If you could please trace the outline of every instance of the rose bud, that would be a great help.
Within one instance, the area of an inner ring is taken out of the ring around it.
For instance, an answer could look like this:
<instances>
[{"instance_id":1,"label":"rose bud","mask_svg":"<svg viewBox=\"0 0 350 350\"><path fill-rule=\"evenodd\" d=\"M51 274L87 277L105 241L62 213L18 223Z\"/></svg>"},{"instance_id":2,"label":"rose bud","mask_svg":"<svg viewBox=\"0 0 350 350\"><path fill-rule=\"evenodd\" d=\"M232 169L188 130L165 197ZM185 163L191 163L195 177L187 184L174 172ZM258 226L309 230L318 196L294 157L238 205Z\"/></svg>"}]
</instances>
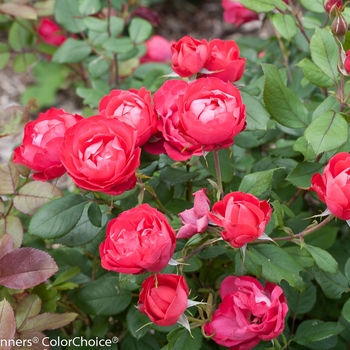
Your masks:
<instances>
[{"instance_id":1,"label":"rose bud","mask_svg":"<svg viewBox=\"0 0 350 350\"><path fill-rule=\"evenodd\" d=\"M122 193L135 187L136 181L136 177L135 172L140 163L140 148L135 148L135 144L137 136L137 131L129 125L118 120L97 115L82 120L67 130L60 149L60 156L62 163L77 186L90 191L98 191L113 195L117 195Z\"/></svg>"},{"instance_id":2,"label":"rose bud","mask_svg":"<svg viewBox=\"0 0 350 350\"><path fill-rule=\"evenodd\" d=\"M156 132L157 116L152 104L151 97L151 93L143 87L140 90L130 89L126 91L122 90L112 90L109 95L103 97L99 104L99 111L100 115L110 118L115 118L133 127L137 132L136 147L143 145L151 136L152 134Z\"/></svg>"},{"instance_id":3,"label":"rose bud","mask_svg":"<svg viewBox=\"0 0 350 350\"><path fill-rule=\"evenodd\" d=\"M212 210L208 215L210 220L214 223L224 228L221 234L224 240L230 243L235 248L241 248L246 244L257 239L264 234L265 228L271 217L272 209L266 200L261 201L253 195L251 194L240 192L233 192L226 195L223 200L219 201L213 205Z\"/></svg>"},{"instance_id":4,"label":"rose bud","mask_svg":"<svg viewBox=\"0 0 350 350\"><path fill-rule=\"evenodd\" d=\"M209 50L208 43L204 38L200 41L189 36L185 36L177 42L172 44L171 48L172 52L172 67L173 71L182 77L190 77L190 76L198 73L205 65L208 59L209 55Z\"/></svg>"},{"instance_id":5,"label":"rose bud","mask_svg":"<svg viewBox=\"0 0 350 350\"><path fill-rule=\"evenodd\" d=\"M184 277L174 274L156 274L149 277L142 283L142 287L139 298L138 305L139 311L147 315L152 322L160 326L170 326L176 323L187 308L189 289Z\"/></svg>"},{"instance_id":6,"label":"rose bud","mask_svg":"<svg viewBox=\"0 0 350 350\"><path fill-rule=\"evenodd\" d=\"M66 130L83 118L78 114L73 115L61 109L52 108L44 113L40 113L37 119L28 123L24 129L24 135L22 145L18 147L14 150L14 163L22 164L35 171L32 179L43 181L54 179L59 177L67 171L60 160L59 149L63 140Z\"/></svg>"},{"instance_id":7,"label":"rose bud","mask_svg":"<svg viewBox=\"0 0 350 350\"><path fill-rule=\"evenodd\" d=\"M152 62L164 62L166 63L171 61L172 54L171 49L171 43L165 38L159 35L155 35L145 42L146 48L147 50L145 55L140 59L141 63Z\"/></svg>"},{"instance_id":8,"label":"rose bud","mask_svg":"<svg viewBox=\"0 0 350 350\"><path fill-rule=\"evenodd\" d=\"M325 3L325 7L326 11L333 14L338 8L338 10L342 9L342 4L343 6L342 0L329 0Z\"/></svg>"},{"instance_id":9,"label":"rose bud","mask_svg":"<svg viewBox=\"0 0 350 350\"><path fill-rule=\"evenodd\" d=\"M206 189L202 189L197 191L192 195L195 197L194 202L194 207L190 209L184 211L178 214L184 226L180 228L176 237L178 239L185 238L189 238L197 233L201 233L205 232L208 226L208 213L210 209L209 205L210 201L206 195Z\"/></svg>"},{"instance_id":10,"label":"rose bud","mask_svg":"<svg viewBox=\"0 0 350 350\"><path fill-rule=\"evenodd\" d=\"M334 35L339 37L343 37L347 32L348 28L348 24L345 19L341 14L337 14L333 21L331 26L331 30Z\"/></svg>"},{"instance_id":11,"label":"rose bud","mask_svg":"<svg viewBox=\"0 0 350 350\"><path fill-rule=\"evenodd\" d=\"M245 23L252 22L250 21L258 20L259 18L258 14L250 10L245 7L240 3L236 1L224 0L222 0L222 6L224 9L224 21L226 22L235 24L236 27L238 27Z\"/></svg>"},{"instance_id":12,"label":"rose bud","mask_svg":"<svg viewBox=\"0 0 350 350\"><path fill-rule=\"evenodd\" d=\"M322 175L318 173L314 174L311 180L311 185L310 190L316 192L320 200L326 204L329 211L334 215L343 220L346 220L350 225L350 199L349 195L350 191L350 181L349 177L350 167L350 154L346 152L341 152L332 157L324 169Z\"/></svg>"},{"instance_id":13,"label":"rose bud","mask_svg":"<svg viewBox=\"0 0 350 350\"><path fill-rule=\"evenodd\" d=\"M158 272L164 268L170 260L174 252L176 244L175 232L162 213L146 204L143 204L137 207L121 213L117 218L113 219L107 224L106 237L100 246L101 265L105 269L126 274L137 274L149 271L154 272Z\"/></svg>"},{"instance_id":14,"label":"rose bud","mask_svg":"<svg viewBox=\"0 0 350 350\"><path fill-rule=\"evenodd\" d=\"M285 319L288 310L288 306L282 289L278 286L269 282L264 287L254 278L246 276L237 277L233 276L229 276L224 279L220 287L220 294L222 302L214 313L211 321L205 324L203 329L207 336L212 336L212 340L218 344L233 349L253 349L261 340L266 341L274 339L283 332Z\"/></svg>"},{"instance_id":15,"label":"rose bud","mask_svg":"<svg viewBox=\"0 0 350 350\"><path fill-rule=\"evenodd\" d=\"M55 46L61 46L63 43L67 38L66 36L61 33L62 31L60 27L54 22L51 19L47 18L42 18L39 23L37 29L37 31L39 35L45 43Z\"/></svg>"},{"instance_id":16,"label":"rose bud","mask_svg":"<svg viewBox=\"0 0 350 350\"><path fill-rule=\"evenodd\" d=\"M243 131L246 125L246 117L245 106L243 103L240 92L231 82L226 83L217 78L211 77L201 78L191 83L184 94L180 94L177 103L180 122L178 127L183 137L191 144L195 146L202 146L204 151L210 151L214 149L227 148L233 144L233 138L242 131Z\"/></svg>"}]
</instances>

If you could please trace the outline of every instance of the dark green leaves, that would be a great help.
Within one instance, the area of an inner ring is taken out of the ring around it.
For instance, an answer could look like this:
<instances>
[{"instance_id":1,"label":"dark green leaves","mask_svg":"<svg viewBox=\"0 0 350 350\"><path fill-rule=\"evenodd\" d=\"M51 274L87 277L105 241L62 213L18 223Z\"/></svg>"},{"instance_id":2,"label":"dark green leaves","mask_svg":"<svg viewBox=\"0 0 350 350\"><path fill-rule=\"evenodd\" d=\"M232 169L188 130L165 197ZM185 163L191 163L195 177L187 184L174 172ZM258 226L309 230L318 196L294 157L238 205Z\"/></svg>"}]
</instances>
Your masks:
<instances>
[{"instance_id":1,"label":"dark green leaves","mask_svg":"<svg viewBox=\"0 0 350 350\"><path fill-rule=\"evenodd\" d=\"M75 63L80 62L90 55L92 50L90 46L85 42L80 40L76 40L69 37L59 48L54 54L52 58L52 62L63 63Z\"/></svg>"}]
</instances>

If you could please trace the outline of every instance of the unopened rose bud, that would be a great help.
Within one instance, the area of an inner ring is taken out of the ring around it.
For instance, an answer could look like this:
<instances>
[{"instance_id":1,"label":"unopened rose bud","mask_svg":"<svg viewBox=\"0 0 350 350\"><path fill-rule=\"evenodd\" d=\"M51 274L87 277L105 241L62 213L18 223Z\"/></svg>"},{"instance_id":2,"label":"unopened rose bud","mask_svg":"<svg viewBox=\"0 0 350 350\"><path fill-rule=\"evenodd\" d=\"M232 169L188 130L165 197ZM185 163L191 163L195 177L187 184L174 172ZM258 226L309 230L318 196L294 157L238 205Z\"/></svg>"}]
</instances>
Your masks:
<instances>
[{"instance_id":1,"label":"unopened rose bud","mask_svg":"<svg viewBox=\"0 0 350 350\"><path fill-rule=\"evenodd\" d=\"M345 35L348 29L348 24L345 19L341 14L337 14L332 23L331 28L332 33L336 36L341 37Z\"/></svg>"},{"instance_id":2,"label":"unopened rose bud","mask_svg":"<svg viewBox=\"0 0 350 350\"><path fill-rule=\"evenodd\" d=\"M332 14L334 14L336 10L337 9L341 9L343 4L342 1L343 0L328 0L325 5L325 7L326 11Z\"/></svg>"}]
</instances>

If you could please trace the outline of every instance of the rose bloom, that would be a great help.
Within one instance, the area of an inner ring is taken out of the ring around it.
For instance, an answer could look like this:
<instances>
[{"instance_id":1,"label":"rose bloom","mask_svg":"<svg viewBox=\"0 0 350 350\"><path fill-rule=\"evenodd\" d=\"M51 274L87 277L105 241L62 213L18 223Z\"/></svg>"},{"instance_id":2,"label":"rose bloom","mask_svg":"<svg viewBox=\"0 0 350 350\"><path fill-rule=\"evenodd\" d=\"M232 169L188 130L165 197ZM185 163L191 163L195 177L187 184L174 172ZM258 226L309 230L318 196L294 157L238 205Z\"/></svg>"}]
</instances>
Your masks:
<instances>
[{"instance_id":1,"label":"rose bloom","mask_svg":"<svg viewBox=\"0 0 350 350\"><path fill-rule=\"evenodd\" d=\"M62 31L60 27L54 22L51 19L47 18L42 18L39 23L37 29L39 35L45 43L55 46L61 46L63 43L67 38L66 36L61 34Z\"/></svg>"},{"instance_id":2,"label":"rose bloom","mask_svg":"<svg viewBox=\"0 0 350 350\"><path fill-rule=\"evenodd\" d=\"M151 97L151 93L143 87L140 90L130 89L126 91L122 90L113 90L106 96L102 98L99 104L99 114L108 118L115 118L131 126L137 130L137 134L136 147L140 146L146 142L156 130L157 116L152 105Z\"/></svg>"},{"instance_id":3,"label":"rose bloom","mask_svg":"<svg viewBox=\"0 0 350 350\"><path fill-rule=\"evenodd\" d=\"M187 307L189 290L188 286L184 277L174 274L159 274L148 277L142 284L142 288L139 296L138 307L139 311L147 315L152 322L160 326L170 326L176 323Z\"/></svg>"},{"instance_id":4,"label":"rose bloom","mask_svg":"<svg viewBox=\"0 0 350 350\"><path fill-rule=\"evenodd\" d=\"M229 23L233 23L237 27L241 26L242 24L250 22L254 20L258 20L259 18L258 14L250 10L245 7L240 3L236 1L224 0L222 0L222 6L224 9L224 20Z\"/></svg>"},{"instance_id":5,"label":"rose bloom","mask_svg":"<svg viewBox=\"0 0 350 350\"><path fill-rule=\"evenodd\" d=\"M24 165L36 172L33 176L33 179L43 181L50 180L59 177L67 171L62 164L59 155L59 149L64 137L66 130L83 118L80 115L67 113L62 109L52 108L44 113L40 113L37 119L26 124L24 131L24 137L21 145L14 150L14 162Z\"/></svg>"},{"instance_id":6,"label":"rose bloom","mask_svg":"<svg viewBox=\"0 0 350 350\"><path fill-rule=\"evenodd\" d=\"M142 204L137 207L124 212L107 224L106 237L100 246L101 265L105 269L126 274L137 274L149 271L154 272L158 272L164 268L170 260L174 252L176 244L175 232L168 222L166 218L162 213L146 204Z\"/></svg>"},{"instance_id":7,"label":"rose bloom","mask_svg":"<svg viewBox=\"0 0 350 350\"><path fill-rule=\"evenodd\" d=\"M325 8L327 12L330 12L336 8L341 9L343 4L342 0L328 0L325 4Z\"/></svg>"},{"instance_id":8,"label":"rose bloom","mask_svg":"<svg viewBox=\"0 0 350 350\"><path fill-rule=\"evenodd\" d=\"M192 146L180 133L178 128L179 120L177 103L179 96L184 94L188 87L188 83L182 80L168 80L158 89L154 95L154 106L159 116L157 127L159 131L144 147L149 153L156 154L167 153L168 156L174 160L178 161L182 161L190 159L194 155L198 156L202 155L202 146Z\"/></svg>"},{"instance_id":9,"label":"rose bloom","mask_svg":"<svg viewBox=\"0 0 350 350\"><path fill-rule=\"evenodd\" d=\"M184 94L180 94L177 102L180 122L178 127L183 137L192 145L202 146L204 151L210 151L214 149L225 148L232 145L234 136L243 131L246 125L246 110L241 97L240 91L230 82L226 83L217 78L211 77L201 78L191 83Z\"/></svg>"},{"instance_id":10,"label":"rose bloom","mask_svg":"<svg viewBox=\"0 0 350 350\"><path fill-rule=\"evenodd\" d=\"M343 63L344 64L344 68L347 74L350 74L350 51L349 49L346 53L346 55L345 59Z\"/></svg>"},{"instance_id":11,"label":"rose bloom","mask_svg":"<svg viewBox=\"0 0 350 350\"><path fill-rule=\"evenodd\" d=\"M264 287L254 278L246 276L237 277L233 276L229 276L224 279L220 287L220 294L222 302L214 313L211 321L204 325L204 331L208 337L213 335L213 339L216 343L230 348L230 350L249 350L254 348L261 340L266 341L273 339L280 335L283 331L285 318L288 311L288 306L282 289L278 286L269 282Z\"/></svg>"},{"instance_id":12,"label":"rose bloom","mask_svg":"<svg viewBox=\"0 0 350 350\"><path fill-rule=\"evenodd\" d=\"M244 72L245 65L246 59L240 57L240 51L238 46L234 40L228 40L215 39L209 42L210 55L208 60L204 67L205 68L212 72L214 71L218 71L217 73L209 74L202 74L202 76L206 76L215 77L227 82L227 81L234 82L241 79Z\"/></svg>"},{"instance_id":13,"label":"rose bloom","mask_svg":"<svg viewBox=\"0 0 350 350\"><path fill-rule=\"evenodd\" d=\"M185 238L189 238L197 233L201 233L205 232L208 226L208 213L210 209L210 202L206 194L207 189L202 189L197 191L192 195L195 197L194 202L194 207L190 209L184 211L178 214L182 222L183 226L180 228L176 237L178 239Z\"/></svg>"},{"instance_id":14,"label":"rose bloom","mask_svg":"<svg viewBox=\"0 0 350 350\"><path fill-rule=\"evenodd\" d=\"M136 181L135 169L140 165L140 148L135 148L135 144L137 135L137 131L127 124L117 120L97 115L89 118L83 119L68 130L62 143L60 151L60 157L63 164L77 186L90 191L98 191L113 195L117 195L134 188Z\"/></svg>"},{"instance_id":15,"label":"rose bloom","mask_svg":"<svg viewBox=\"0 0 350 350\"><path fill-rule=\"evenodd\" d=\"M185 36L177 42L172 44L171 48L172 52L172 67L173 71L182 77L190 77L190 76L198 73L205 65L209 57L209 50L208 43L205 39L199 40L193 38L189 36Z\"/></svg>"},{"instance_id":16,"label":"rose bloom","mask_svg":"<svg viewBox=\"0 0 350 350\"><path fill-rule=\"evenodd\" d=\"M341 152L332 157L324 169L322 175L318 173L314 174L311 180L311 186L310 190L316 192L320 200L326 204L330 212L342 220L350 220L350 181L349 177L350 167L350 153L345 152Z\"/></svg>"},{"instance_id":17,"label":"rose bloom","mask_svg":"<svg viewBox=\"0 0 350 350\"><path fill-rule=\"evenodd\" d=\"M264 232L264 230L271 217L272 209L266 200L261 201L253 195L251 194L240 192L233 192L226 195L224 198L213 205L212 210L208 215L210 220L214 223L224 228L222 235L223 239L227 241L235 248L239 248L252 241L260 237Z\"/></svg>"},{"instance_id":18,"label":"rose bloom","mask_svg":"<svg viewBox=\"0 0 350 350\"><path fill-rule=\"evenodd\" d=\"M171 44L167 39L159 35L153 35L150 39L145 42L147 51L145 55L140 59L141 63L152 62L170 62L172 57Z\"/></svg>"}]
</instances>

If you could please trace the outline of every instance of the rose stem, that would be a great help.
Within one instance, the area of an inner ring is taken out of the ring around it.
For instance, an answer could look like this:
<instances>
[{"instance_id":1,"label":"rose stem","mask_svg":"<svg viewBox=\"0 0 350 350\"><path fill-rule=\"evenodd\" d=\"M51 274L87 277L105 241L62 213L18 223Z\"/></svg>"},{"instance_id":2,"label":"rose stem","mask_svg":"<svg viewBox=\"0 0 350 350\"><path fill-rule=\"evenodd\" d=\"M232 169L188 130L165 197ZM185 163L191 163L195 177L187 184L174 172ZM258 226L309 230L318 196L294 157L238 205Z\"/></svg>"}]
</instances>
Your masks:
<instances>
[{"instance_id":1,"label":"rose stem","mask_svg":"<svg viewBox=\"0 0 350 350\"><path fill-rule=\"evenodd\" d=\"M213 152L214 163L216 172L217 183L219 187L219 191L220 199L224 198L223 197L223 192L224 194L223 188L221 174L219 157L217 149L214 149Z\"/></svg>"}]
</instances>

